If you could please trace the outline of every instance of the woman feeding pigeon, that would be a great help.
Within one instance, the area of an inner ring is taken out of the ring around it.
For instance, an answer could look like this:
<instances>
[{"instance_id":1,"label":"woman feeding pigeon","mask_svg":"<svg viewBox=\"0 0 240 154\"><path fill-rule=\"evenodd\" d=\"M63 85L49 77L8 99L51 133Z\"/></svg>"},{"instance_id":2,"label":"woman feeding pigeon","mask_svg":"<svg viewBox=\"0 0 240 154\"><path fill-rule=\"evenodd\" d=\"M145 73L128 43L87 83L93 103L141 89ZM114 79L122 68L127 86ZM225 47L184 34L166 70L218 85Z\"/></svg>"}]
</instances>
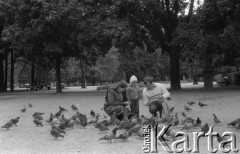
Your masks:
<instances>
[{"instance_id":1,"label":"woman feeding pigeon","mask_svg":"<svg viewBox=\"0 0 240 154\"><path fill-rule=\"evenodd\" d=\"M124 116L124 114L127 110L126 105L127 107L130 103L124 100L123 92L125 91L127 87L127 83L125 81L121 81L115 85L107 91L106 102L103 108L104 110L109 116L116 115L116 118L120 120L122 120Z\"/></svg>"},{"instance_id":2,"label":"woman feeding pigeon","mask_svg":"<svg viewBox=\"0 0 240 154\"><path fill-rule=\"evenodd\" d=\"M154 83L153 81L153 77L152 77L149 76L144 78L144 83L146 87L144 88L143 93L143 101L146 106L149 106L149 111L155 118L157 114L158 111L159 113L160 118L168 118L170 117L170 113L168 105L166 99L170 97L170 94L165 87L165 86L159 83Z\"/></svg>"}]
</instances>

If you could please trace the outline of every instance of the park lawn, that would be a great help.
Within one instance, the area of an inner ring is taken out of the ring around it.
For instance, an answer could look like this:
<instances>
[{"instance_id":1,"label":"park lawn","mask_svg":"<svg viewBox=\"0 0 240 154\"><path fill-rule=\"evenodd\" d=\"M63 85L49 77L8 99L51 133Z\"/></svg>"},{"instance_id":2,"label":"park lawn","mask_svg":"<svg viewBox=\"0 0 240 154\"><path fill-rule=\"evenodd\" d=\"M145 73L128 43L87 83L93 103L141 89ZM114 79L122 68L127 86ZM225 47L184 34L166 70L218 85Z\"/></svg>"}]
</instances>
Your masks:
<instances>
[{"instance_id":1,"label":"park lawn","mask_svg":"<svg viewBox=\"0 0 240 154\"><path fill-rule=\"evenodd\" d=\"M106 134L101 132L92 126L88 126L84 129L76 125L73 129L67 127L65 138L58 138L56 141L50 134L50 125L44 121L49 118L49 113L57 113L59 105L69 110L63 114L68 118L76 112L72 111L70 106L74 104L79 108L79 112L86 114L89 120L91 120L89 112L92 109L100 114L100 120L104 119L103 115L106 115L102 109L104 103L105 91L91 92L70 92L66 89L63 94L56 94L52 91L23 92L0 94L0 124L2 125L12 118L20 116L20 120L17 126L13 126L10 130L0 129L0 154L16 153L23 154L30 153L34 154L47 153L60 153L64 154L79 153L98 153L107 154L116 153L123 154L142 153L143 144L143 140L137 136L131 136L128 141L113 140L113 143L109 143L105 141L99 141L98 139ZM190 101L202 102L209 105L207 107L201 108L196 105L190 107L194 110L187 113L187 115L195 119L199 116L203 123L207 122L214 127L214 131L221 133L225 131L231 131L236 135L237 147L240 148L240 137L239 133L236 129L228 127L226 124L240 117L240 97L239 88L223 88L210 91L205 91L197 89L177 91L171 91L171 97L172 99L168 102L170 107L174 106L175 108L174 113L184 111L183 105ZM43 118L44 118L43 127L36 127L33 123L32 113L37 112L44 112ZM207 149L207 138L200 138L200 153L206 154L209 153ZM148 113L148 109L140 100L140 115L143 114L148 117L152 116ZM222 123L217 125L213 124L213 118L212 113L214 113L218 116ZM20 110L24 104L27 106L27 111L21 114ZM190 140L190 147L193 147L192 138L192 132L188 132ZM159 143L158 148L159 153L166 153L160 145ZM34 105L31 109L28 106L29 101ZM180 130L181 126L172 128L176 130ZM192 131L200 131L200 126ZM217 148L216 140L213 147ZM178 117L182 120L182 115Z\"/></svg>"}]
</instances>

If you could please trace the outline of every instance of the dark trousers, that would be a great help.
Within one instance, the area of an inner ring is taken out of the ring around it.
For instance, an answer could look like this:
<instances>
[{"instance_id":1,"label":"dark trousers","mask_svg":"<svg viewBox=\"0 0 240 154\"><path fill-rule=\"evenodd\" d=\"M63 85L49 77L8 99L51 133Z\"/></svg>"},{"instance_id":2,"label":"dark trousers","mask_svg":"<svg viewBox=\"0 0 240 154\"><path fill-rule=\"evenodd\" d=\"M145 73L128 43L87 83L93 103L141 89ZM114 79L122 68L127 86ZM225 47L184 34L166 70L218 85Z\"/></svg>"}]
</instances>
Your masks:
<instances>
[{"instance_id":1,"label":"dark trousers","mask_svg":"<svg viewBox=\"0 0 240 154\"><path fill-rule=\"evenodd\" d=\"M150 111L151 115L152 113L155 118L157 116L157 112L159 112L160 116L159 114L160 118L161 118L163 107L162 108L162 103L158 101L156 101L152 102L149 106L149 113Z\"/></svg>"},{"instance_id":2,"label":"dark trousers","mask_svg":"<svg viewBox=\"0 0 240 154\"><path fill-rule=\"evenodd\" d=\"M139 117L139 100L138 99L136 100L130 100L131 104L130 105L132 115L135 116Z\"/></svg>"}]
</instances>

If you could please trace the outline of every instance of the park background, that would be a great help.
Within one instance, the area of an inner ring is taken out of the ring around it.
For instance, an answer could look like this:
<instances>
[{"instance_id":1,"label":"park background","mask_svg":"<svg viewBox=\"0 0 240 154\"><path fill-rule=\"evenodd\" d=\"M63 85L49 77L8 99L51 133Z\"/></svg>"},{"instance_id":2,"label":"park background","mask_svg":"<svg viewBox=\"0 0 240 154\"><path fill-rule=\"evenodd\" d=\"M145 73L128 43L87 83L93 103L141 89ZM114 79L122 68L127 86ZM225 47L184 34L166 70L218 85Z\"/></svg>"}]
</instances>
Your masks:
<instances>
[{"instance_id":1,"label":"park background","mask_svg":"<svg viewBox=\"0 0 240 154\"><path fill-rule=\"evenodd\" d=\"M86 114L90 120L89 112L92 109L99 113L102 121L105 114L102 109L107 87L121 80L128 81L133 74L138 78L141 88L145 88L142 82L145 76L153 76L155 82L163 83L171 93L171 99L168 103L170 107L175 107L174 113L186 112L183 107L188 101L202 102L207 104L207 108L201 108L197 105L190 107L194 110L186 114L195 119L200 116L202 123L208 122L217 132L232 131L237 135L237 146L240 145L238 129L228 127L227 123L239 118L240 50L240 2L235 0L213 0L209 1L189 0L0 0L0 123L4 125L9 119L21 116L18 126L14 126L8 130L0 129L0 153L119 153L142 153L143 140L136 136L130 137L128 142L115 141L111 144L97 140L104 134L89 125L86 129L76 127L68 130L64 139L55 140L50 134L50 125L45 122L43 127L36 127L33 123L32 113L37 112L44 112L44 121L48 118L50 113L55 113L60 105L69 110L64 114L68 117L75 113L70 107L74 103L82 114ZM140 100L140 114L150 117L147 107ZM200 142L201 153L208 153L206 138L203 138ZM215 126L212 117L213 112L219 117L222 123ZM33 107L22 113L20 109L32 102ZM198 127L193 131L200 131Z\"/></svg>"}]
</instances>

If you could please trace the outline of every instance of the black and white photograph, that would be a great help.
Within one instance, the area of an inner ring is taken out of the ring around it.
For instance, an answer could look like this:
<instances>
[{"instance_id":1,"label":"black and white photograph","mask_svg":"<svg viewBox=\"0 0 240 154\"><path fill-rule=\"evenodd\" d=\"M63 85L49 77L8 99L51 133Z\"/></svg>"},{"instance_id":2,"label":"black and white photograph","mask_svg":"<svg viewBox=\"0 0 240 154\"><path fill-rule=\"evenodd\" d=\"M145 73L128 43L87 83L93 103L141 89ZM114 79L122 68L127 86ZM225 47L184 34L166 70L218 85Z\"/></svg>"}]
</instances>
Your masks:
<instances>
[{"instance_id":1,"label":"black and white photograph","mask_svg":"<svg viewBox=\"0 0 240 154\"><path fill-rule=\"evenodd\" d=\"M0 154L135 154L154 153L165 154L176 153L189 154L193 153L206 154L214 153L221 154L227 153L234 154L239 153L240 141L240 0L235 0L0 0Z\"/></svg>"}]
</instances>

